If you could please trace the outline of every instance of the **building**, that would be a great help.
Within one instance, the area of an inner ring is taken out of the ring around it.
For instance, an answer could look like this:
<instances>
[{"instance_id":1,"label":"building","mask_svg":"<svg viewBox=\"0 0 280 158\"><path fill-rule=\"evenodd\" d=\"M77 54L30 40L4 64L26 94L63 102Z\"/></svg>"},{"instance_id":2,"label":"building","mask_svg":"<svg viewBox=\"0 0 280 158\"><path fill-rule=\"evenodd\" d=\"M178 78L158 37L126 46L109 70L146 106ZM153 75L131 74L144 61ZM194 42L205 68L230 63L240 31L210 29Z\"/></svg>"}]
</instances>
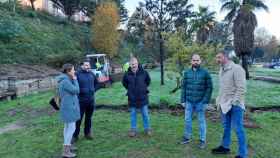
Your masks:
<instances>
[{"instance_id":1,"label":"building","mask_svg":"<svg viewBox=\"0 0 280 158\"><path fill-rule=\"evenodd\" d=\"M36 0L34 3L35 9L39 10L43 10L48 12L56 16L66 17L66 16L62 11L62 10L54 6L53 2L50 1L52 0ZM91 19L85 15L81 12L79 12L72 16L72 18L76 21L88 21ZM30 0L17 0L24 6L31 6ZM3 2L8 1L10 0L0 0L0 2Z\"/></svg>"}]
</instances>

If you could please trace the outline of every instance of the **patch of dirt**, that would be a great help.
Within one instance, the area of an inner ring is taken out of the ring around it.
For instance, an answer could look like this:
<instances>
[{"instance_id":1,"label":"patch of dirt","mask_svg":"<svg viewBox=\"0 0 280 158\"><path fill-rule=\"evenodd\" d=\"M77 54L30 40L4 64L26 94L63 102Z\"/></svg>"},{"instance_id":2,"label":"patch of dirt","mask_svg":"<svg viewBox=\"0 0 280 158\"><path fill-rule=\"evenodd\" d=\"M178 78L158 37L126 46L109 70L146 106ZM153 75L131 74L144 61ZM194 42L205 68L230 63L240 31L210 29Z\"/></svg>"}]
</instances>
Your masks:
<instances>
[{"instance_id":1,"label":"patch of dirt","mask_svg":"<svg viewBox=\"0 0 280 158\"><path fill-rule=\"evenodd\" d=\"M160 106L153 106L148 109L153 112L165 112L169 113L174 116L183 116L184 114L184 109L181 105L173 106L162 105ZM220 112L216 110L217 109L213 106L209 105L207 108L206 115L206 117L210 119L213 122L217 123L221 122L221 119ZM109 106L111 105L98 105L97 104L96 109L105 109L112 110L123 111L127 112L128 110L128 109L127 105ZM247 128L260 128L260 126L250 117L249 113L245 113L244 120L244 127Z\"/></svg>"},{"instance_id":2,"label":"patch of dirt","mask_svg":"<svg viewBox=\"0 0 280 158\"><path fill-rule=\"evenodd\" d=\"M25 80L35 78L44 78L48 76L55 76L59 74L59 71L56 70L47 66L41 65L34 65L16 64L1 64L0 69L0 80L5 80L10 76L14 76L19 80Z\"/></svg>"},{"instance_id":3,"label":"patch of dirt","mask_svg":"<svg viewBox=\"0 0 280 158\"><path fill-rule=\"evenodd\" d=\"M250 107L248 108L250 112L258 113L267 112L280 112L280 106L266 106L262 107Z\"/></svg>"},{"instance_id":4,"label":"patch of dirt","mask_svg":"<svg viewBox=\"0 0 280 158\"><path fill-rule=\"evenodd\" d=\"M22 119L29 119L34 118L40 116L49 115L49 116L53 114L55 111L50 107L40 108L36 109L26 106L26 107L14 109L11 109L7 111L7 115L10 117L12 117L19 113L24 115L24 118Z\"/></svg>"},{"instance_id":5,"label":"patch of dirt","mask_svg":"<svg viewBox=\"0 0 280 158\"><path fill-rule=\"evenodd\" d=\"M0 134L11 131L26 127L28 123L28 122L34 118L41 116L46 116L46 115L50 116L54 114L56 111L49 106L42 108L35 109L31 107L26 106L20 108L12 109L8 110L7 113L8 117L12 117L17 115L18 114L23 114L23 116L22 120L25 120L25 122L18 121L14 123L9 124L6 126L2 128L0 128ZM171 106L161 105L163 106L156 107L154 106L149 109L153 112L165 112L169 113L174 116L183 116L184 114L184 108L180 106ZM221 120L220 112L215 109L214 107L210 106L208 106L206 113L206 117L213 122L217 123L222 121ZM97 104L96 109L101 109L114 110L123 112L127 112L129 110L128 109L127 105L98 105ZM247 128L260 128L260 126L256 124L256 122L250 117L249 113L246 113L244 119L244 126ZM257 110L253 108L249 108L250 113L251 112L258 112ZM258 110L265 110L262 108L258 108ZM274 109L272 108L267 108L270 109ZM278 113L279 109L277 108Z\"/></svg>"},{"instance_id":6,"label":"patch of dirt","mask_svg":"<svg viewBox=\"0 0 280 158\"><path fill-rule=\"evenodd\" d=\"M279 84L280 83L280 79L276 77L264 76L256 76L256 77L252 79L257 80L259 80L268 82L273 83Z\"/></svg>"},{"instance_id":7,"label":"patch of dirt","mask_svg":"<svg viewBox=\"0 0 280 158\"><path fill-rule=\"evenodd\" d=\"M12 123L7 125L2 128L0 128L0 134L6 133L12 131L24 128L24 124L23 126L21 122L14 122L16 123Z\"/></svg>"},{"instance_id":8,"label":"patch of dirt","mask_svg":"<svg viewBox=\"0 0 280 158\"><path fill-rule=\"evenodd\" d=\"M54 111L51 107L42 108L38 109L36 109L29 107L23 107L25 108L20 108L8 110L7 112L7 116L10 117L16 116L18 114L22 114L23 116L23 118L19 121L17 121L13 123L11 123L1 128L0 129L0 134L6 133L12 131L20 129L25 128L33 118L36 118L42 116L46 116L46 115L50 116L55 113L55 109Z\"/></svg>"}]
</instances>

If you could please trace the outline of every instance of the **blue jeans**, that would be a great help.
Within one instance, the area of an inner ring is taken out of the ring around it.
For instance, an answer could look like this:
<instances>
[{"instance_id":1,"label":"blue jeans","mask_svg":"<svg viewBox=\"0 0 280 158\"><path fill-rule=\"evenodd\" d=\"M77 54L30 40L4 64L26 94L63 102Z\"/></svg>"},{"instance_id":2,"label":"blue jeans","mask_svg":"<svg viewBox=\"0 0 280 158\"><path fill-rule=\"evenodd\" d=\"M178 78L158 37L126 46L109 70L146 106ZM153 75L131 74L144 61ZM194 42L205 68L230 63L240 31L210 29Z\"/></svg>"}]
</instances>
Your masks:
<instances>
[{"instance_id":1,"label":"blue jeans","mask_svg":"<svg viewBox=\"0 0 280 158\"><path fill-rule=\"evenodd\" d=\"M64 134L63 132L64 140L64 145L71 145L71 142L73 134L75 130L75 122L70 122L72 123L64 123Z\"/></svg>"},{"instance_id":2,"label":"blue jeans","mask_svg":"<svg viewBox=\"0 0 280 158\"><path fill-rule=\"evenodd\" d=\"M192 131L192 114L194 110L197 112L198 119L199 125L200 136L200 140L205 142L206 140L206 126L205 109L206 105L201 104L203 103L198 103L194 104L187 102L185 108L185 126L184 137L187 139L191 139Z\"/></svg>"},{"instance_id":3,"label":"blue jeans","mask_svg":"<svg viewBox=\"0 0 280 158\"><path fill-rule=\"evenodd\" d=\"M144 105L146 106L142 106L140 109L142 115L144 130L146 130L150 129L149 118L148 109L148 105ZM131 126L131 130L135 130L136 132L137 128L137 108L135 107L131 107L130 110Z\"/></svg>"},{"instance_id":4,"label":"blue jeans","mask_svg":"<svg viewBox=\"0 0 280 158\"><path fill-rule=\"evenodd\" d=\"M232 106L231 110L227 113L226 114L222 114L222 120L224 131L223 138L221 144L221 145L226 148L230 148L231 140L231 127L235 128L235 130L237 137L239 145L239 150L238 148L239 154L239 155L243 157L243 158L247 157L247 148L245 131L243 125L244 110L239 106Z\"/></svg>"}]
</instances>

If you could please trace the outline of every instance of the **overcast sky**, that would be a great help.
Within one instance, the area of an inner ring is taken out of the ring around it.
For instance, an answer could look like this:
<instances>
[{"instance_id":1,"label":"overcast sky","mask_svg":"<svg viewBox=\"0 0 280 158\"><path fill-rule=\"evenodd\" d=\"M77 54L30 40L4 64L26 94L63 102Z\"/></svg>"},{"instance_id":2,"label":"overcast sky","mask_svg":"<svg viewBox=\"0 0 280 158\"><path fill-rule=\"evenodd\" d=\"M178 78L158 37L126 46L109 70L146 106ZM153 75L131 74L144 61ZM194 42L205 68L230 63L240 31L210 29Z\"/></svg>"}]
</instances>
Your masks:
<instances>
[{"instance_id":1,"label":"overcast sky","mask_svg":"<svg viewBox=\"0 0 280 158\"><path fill-rule=\"evenodd\" d=\"M280 13L280 0L264 0L265 4L269 7L269 11L268 13L264 11L255 11L258 21L258 27L262 27L266 28L266 30L273 35L275 35L279 40L280 38L280 17L279 19ZM197 9L199 5L204 6L209 6L210 10L218 12L217 13L217 20L222 20L224 17L226 12L220 12L221 3L217 0L190 0L191 3L194 4L196 9ZM143 0L126 0L126 7L128 8L129 14L130 15L131 15L140 1L145 1Z\"/></svg>"}]
</instances>

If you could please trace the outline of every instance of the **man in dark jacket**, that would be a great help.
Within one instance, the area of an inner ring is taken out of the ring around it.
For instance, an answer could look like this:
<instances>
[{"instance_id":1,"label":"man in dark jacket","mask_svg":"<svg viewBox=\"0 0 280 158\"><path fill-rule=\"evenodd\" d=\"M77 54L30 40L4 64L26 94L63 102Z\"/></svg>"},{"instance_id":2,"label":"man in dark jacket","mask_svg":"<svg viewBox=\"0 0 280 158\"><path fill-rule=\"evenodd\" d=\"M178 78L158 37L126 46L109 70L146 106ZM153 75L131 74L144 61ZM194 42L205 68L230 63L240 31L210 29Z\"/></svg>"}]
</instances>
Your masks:
<instances>
[{"instance_id":1,"label":"man in dark jacket","mask_svg":"<svg viewBox=\"0 0 280 158\"><path fill-rule=\"evenodd\" d=\"M86 139L90 140L92 139L91 132L91 118L93 114L95 105L95 95L94 97L95 92L98 88L98 83L97 79L91 70L89 61L84 61L81 65L81 70L77 72L77 79L79 84L80 92L78 98L79 98L81 119L76 122L76 128L75 132L73 136L73 140L76 141L78 140L78 135L79 137L81 123L84 115L85 113L85 119L84 134Z\"/></svg>"},{"instance_id":2,"label":"man in dark jacket","mask_svg":"<svg viewBox=\"0 0 280 158\"><path fill-rule=\"evenodd\" d=\"M149 122L148 105L149 104L148 97L148 87L150 84L151 79L147 71L146 71L138 64L138 60L136 58L132 58L130 61L130 66L128 70L124 75L122 82L123 86L127 89L128 103L130 108L131 128L129 132L129 136L131 137L135 137L137 133L137 128L136 130L137 124L137 109L138 107L141 111L145 133L150 136L151 134L151 130Z\"/></svg>"},{"instance_id":3,"label":"man in dark jacket","mask_svg":"<svg viewBox=\"0 0 280 158\"><path fill-rule=\"evenodd\" d=\"M194 109L197 113L199 123L200 137L200 142L199 147L201 148L205 148L206 144L206 126L205 111L206 107L210 100L212 92L212 82L211 77L208 72L208 71L200 67L201 61L200 57L198 54L194 54L191 61L192 67L184 72L184 75L182 83L181 96L181 103L185 108L185 130L183 140L180 144L185 144L189 143L191 139L192 129L192 113Z\"/></svg>"}]
</instances>

